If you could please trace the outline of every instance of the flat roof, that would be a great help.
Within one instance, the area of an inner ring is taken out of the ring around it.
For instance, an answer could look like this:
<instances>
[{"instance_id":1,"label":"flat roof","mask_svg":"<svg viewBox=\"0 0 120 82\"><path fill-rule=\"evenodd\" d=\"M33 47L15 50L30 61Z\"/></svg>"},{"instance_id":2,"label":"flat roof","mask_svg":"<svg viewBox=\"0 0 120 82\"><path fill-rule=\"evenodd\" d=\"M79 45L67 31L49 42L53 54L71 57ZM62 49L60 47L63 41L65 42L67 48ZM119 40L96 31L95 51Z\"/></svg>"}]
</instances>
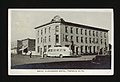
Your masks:
<instances>
[{"instance_id":1,"label":"flat roof","mask_svg":"<svg viewBox=\"0 0 120 82\"><path fill-rule=\"evenodd\" d=\"M39 26L34 28L35 29L37 29L41 27L55 23L59 23L72 26L76 26L77 27L90 29L97 30L104 31L108 32L109 30L101 28L99 28L92 26L80 24L69 22L67 22L63 20L63 21L50 22Z\"/></svg>"}]
</instances>

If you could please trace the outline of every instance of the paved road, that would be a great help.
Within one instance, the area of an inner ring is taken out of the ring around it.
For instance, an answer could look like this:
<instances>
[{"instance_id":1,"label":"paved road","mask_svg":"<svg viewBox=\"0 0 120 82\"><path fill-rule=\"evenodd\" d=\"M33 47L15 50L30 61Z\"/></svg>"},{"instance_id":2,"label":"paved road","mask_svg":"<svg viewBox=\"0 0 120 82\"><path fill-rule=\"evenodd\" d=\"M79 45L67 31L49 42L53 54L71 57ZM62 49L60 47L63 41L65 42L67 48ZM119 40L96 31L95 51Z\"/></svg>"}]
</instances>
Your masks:
<instances>
[{"instance_id":1,"label":"paved road","mask_svg":"<svg viewBox=\"0 0 120 82\"><path fill-rule=\"evenodd\" d=\"M11 66L19 65L26 64L40 63L44 63L55 62L70 61L85 61L92 60L95 56L96 55L86 56L76 57L72 58L74 57L59 58L41 58L38 56L32 56L32 58L31 58L28 56L17 55L13 55L11 58Z\"/></svg>"}]
</instances>

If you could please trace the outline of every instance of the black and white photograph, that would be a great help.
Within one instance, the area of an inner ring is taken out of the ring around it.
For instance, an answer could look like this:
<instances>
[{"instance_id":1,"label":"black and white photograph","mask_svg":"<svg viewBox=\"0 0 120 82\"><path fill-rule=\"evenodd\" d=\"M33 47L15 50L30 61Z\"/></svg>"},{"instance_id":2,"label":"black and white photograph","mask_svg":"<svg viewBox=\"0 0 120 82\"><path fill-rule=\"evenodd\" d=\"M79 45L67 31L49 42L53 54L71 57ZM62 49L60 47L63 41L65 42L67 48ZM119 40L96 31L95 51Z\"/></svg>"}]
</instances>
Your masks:
<instances>
[{"instance_id":1,"label":"black and white photograph","mask_svg":"<svg viewBox=\"0 0 120 82\"><path fill-rule=\"evenodd\" d=\"M114 73L114 39L114 23L113 16L114 18L114 13L112 8L106 9L96 9L92 8L90 9L8 9L8 75L113 75Z\"/></svg>"}]
</instances>

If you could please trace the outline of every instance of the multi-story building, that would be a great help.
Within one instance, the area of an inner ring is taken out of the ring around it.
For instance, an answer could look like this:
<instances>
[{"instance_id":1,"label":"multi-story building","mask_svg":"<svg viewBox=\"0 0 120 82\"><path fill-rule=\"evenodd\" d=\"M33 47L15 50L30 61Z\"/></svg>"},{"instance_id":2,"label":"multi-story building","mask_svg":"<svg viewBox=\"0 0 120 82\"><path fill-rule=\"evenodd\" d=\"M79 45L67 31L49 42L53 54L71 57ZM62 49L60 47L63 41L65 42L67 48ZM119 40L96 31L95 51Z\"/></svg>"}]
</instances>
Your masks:
<instances>
[{"instance_id":1,"label":"multi-story building","mask_svg":"<svg viewBox=\"0 0 120 82\"><path fill-rule=\"evenodd\" d=\"M24 50L27 49L29 51L35 51L35 39L34 39L26 38L28 39L18 40L17 41L17 53L20 54L24 54Z\"/></svg>"},{"instance_id":2,"label":"multi-story building","mask_svg":"<svg viewBox=\"0 0 120 82\"><path fill-rule=\"evenodd\" d=\"M94 27L89 26L80 24L73 23L65 21L60 17L59 16L55 16L50 22L37 27L35 27L36 31L36 49L37 53L40 53L38 54L43 55L44 51L45 53L49 47L58 46L64 46L68 47L73 51L74 55L89 54L95 54L101 52L101 53L107 50L108 44L108 30Z\"/></svg>"}]
</instances>

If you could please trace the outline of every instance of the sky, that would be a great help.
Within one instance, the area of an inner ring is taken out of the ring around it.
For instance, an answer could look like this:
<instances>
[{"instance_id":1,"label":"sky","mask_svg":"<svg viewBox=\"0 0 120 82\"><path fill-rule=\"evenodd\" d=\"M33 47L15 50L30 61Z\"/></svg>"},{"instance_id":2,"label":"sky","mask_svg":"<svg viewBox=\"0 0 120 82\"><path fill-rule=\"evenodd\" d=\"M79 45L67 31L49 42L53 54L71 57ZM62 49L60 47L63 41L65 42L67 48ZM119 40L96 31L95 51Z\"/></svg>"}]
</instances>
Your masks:
<instances>
[{"instance_id":1,"label":"sky","mask_svg":"<svg viewBox=\"0 0 120 82\"><path fill-rule=\"evenodd\" d=\"M34 28L38 26L42 25L51 21L52 18L54 18L54 16L58 15L66 21L75 23L82 24L86 25L93 26L100 28L107 29L109 30L109 43L111 43L112 29L112 14L110 10L82 10L78 9L74 10L76 9L71 10L59 9L56 10L52 9L53 10L45 9L47 10L43 9L35 10L36 9L30 10L26 9L22 10L18 10L14 9L9 12L11 14L9 15L11 19L10 18L11 24L10 22L11 32L11 41L15 41L28 38L35 38L35 30Z\"/></svg>"}]
</instances>

